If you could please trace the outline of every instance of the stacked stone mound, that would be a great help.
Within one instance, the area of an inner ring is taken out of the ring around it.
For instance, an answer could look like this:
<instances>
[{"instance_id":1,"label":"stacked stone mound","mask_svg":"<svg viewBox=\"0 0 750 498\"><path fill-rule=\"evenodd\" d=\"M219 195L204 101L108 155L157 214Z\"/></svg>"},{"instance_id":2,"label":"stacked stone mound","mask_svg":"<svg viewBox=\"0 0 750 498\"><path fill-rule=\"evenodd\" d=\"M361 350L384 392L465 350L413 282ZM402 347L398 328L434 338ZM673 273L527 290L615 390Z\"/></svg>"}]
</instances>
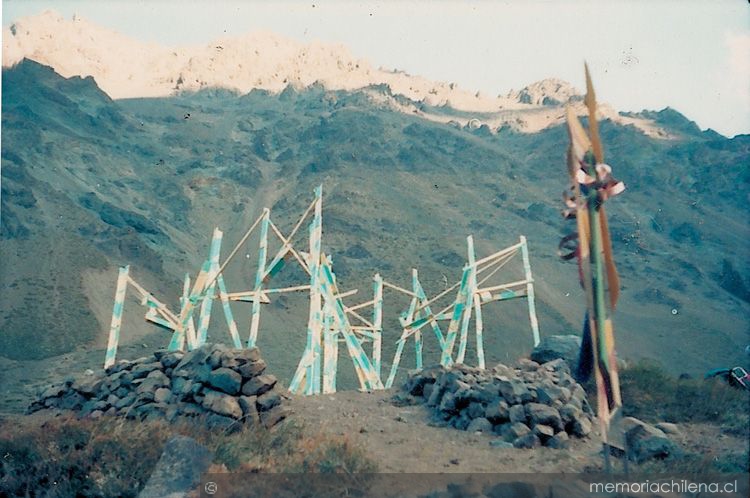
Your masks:
<instances>
[{"instance_id":1,"label":"stacked stone mound","mask_svg":"<svg viewBox=\"0 0 750 498\"><path fill-rule=\"evenodd\" d=\"M29 408L29 412L45 409L73 410L83 417L122 416L133 419L165 419L171 422L181 417L203 422L210 428L240 428L243 423L271 428L288 416L290 411L284 404L285 398L279 391L276 377L265 372L266 365L257 348L229 349L222 345L207 344L188 353L161 351L134 361L121 361L109 369L95 372L78 379L70 379L44 390Z\"/></svg>"},{"instance_id":2,"label":"stacked stone mound","mask_svg":"<svg viewBox=\"0 0 750 498\"><path fill-rule=\"evenodd\" d=\"M570 436L585 437L591 432L593 415L584 390L570 375L569 367L562 358L541 365L531 360L521 360L518 369L499 364L491 369L482 370L458 364L450 368L436 366L411 374L403 387L410 395L422 397L425 403L434 409L436 418L440 423L462 430L501 436L506 442L518 448L531 448L542 445L555 448L563 448L567 446Z\"/></svg>"}]
</instances>

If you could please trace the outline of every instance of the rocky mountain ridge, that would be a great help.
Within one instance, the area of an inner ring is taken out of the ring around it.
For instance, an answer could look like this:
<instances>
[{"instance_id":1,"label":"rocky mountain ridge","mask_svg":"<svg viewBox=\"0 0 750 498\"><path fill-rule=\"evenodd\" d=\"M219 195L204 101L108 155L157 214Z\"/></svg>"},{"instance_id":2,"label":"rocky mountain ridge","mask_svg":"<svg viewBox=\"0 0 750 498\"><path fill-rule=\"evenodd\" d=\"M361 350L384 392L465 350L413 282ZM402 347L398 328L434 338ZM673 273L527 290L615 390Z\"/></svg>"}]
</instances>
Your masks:
<instances>
[{"instance_id":1,"label":"rocky mountain ridge","mask_svg":"<svg viewBox=\"0 0 750 498\"><path fill-rule=\"evenodd\" d=\"M370 62L354 56L346 47L315 42L307 45L269 32L258 32L236 37L224 37L205 45L170 47L138 41L75 16L69 21L51 10L38 15L18 20L3 30L3 67L10 67L27 58L49 66L64 77L92 76L103 90L114 99L170 96L183 91L195 91L208 88L220 88L243 93L256 89L279 93L288 87L300 90L317 83L329 90L352 91L385 84L392 94L407 99L387 98L384 103L401 112L412 113L433 121L485 124L493 130L505 127L524 132L535 132L563 122L565 105L571 103L579 114L585 115L580 93L568 83L554 79L543 80L504 95L491 96L463 89L450 82L437 82L403 72L374 67ZM601 116L624 125L632 125L648 135L660 138L671 138L670 134L643 116L623 116L609 106L601 105Z\"/></svg>"}]
</instances>

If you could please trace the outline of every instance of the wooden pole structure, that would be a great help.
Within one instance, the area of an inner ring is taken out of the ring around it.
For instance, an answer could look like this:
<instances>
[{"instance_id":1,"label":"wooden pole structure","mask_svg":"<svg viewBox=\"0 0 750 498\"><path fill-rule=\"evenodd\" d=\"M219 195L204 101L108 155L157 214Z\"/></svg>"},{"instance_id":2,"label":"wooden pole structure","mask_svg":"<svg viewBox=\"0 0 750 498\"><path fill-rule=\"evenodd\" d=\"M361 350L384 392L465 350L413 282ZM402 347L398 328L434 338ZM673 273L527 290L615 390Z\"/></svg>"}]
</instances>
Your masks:
<instances>
[{"instance_id":1,"label":"wooden pole structure","mask_svg":"<svg viewBox=\"0 0 750 498\"><path fill-rule=\"evenodd\" d=\"M464 311L461 323L461 331L458 354L456 360L457 363L464 363L466 349L468 341L468 330L471 318L473 305L473 299L476 289L476 262L473 238L471 235L467 237L467 246L469 275L466 293Z\"/></svg>"},{"instance_id":2,"label":"wooden pole structure","mask_svg":"<svg viewBox=\"0 0 750 498\"><path fill-rule=\"evenodd\" d=\"M455 303L453 306L453 311L441 357L441 365L448 367L452 365L453 361L452 357L454 345L458 331L464 312L468 295L468 289L471 269L468 265L464 267L460 284Z\"/></svg>"},{"instance_id":3,"label":"wooden pole structure","mask_svg":"<svg viewBox=\"0 0 750 498\"><path fill-rule=\"evenodd\" d=\"M331 307L334 321L339 332L343 335L348 352L352 360L360 382L361 389L369 391L384 388L381 380L350 325L344 305L340 298L336 298L337 292L334 275L329 261L325 258L321 261L322 269L320 286L327 303Z\"/></svg>"},{"instance_id":4,"label":"wooden pole structure","mask_svg":"<svg viewBox=\"0 0 750 498\"><path fill-rule=\"evenodd\" d=\"M381 377L382 371L382 336L383 328L382 324L383 300L383 280L379 273L373 277L373 313L372 318L374 338L373 341L373 365L377 373L378 377Z\"/></svg>"},{"instance_id":5,"label":"wooden pole structure","mask_svg":"<svg viewBox=\"0 0 750 498\"><path fill-rule=\"evenodd\" d=\"M445 340L436 319L433 315L432 311L427 299L423 288L419 280L417 278L415 292L417 295L419 301L419 305L416 312L421 313L423 319L429 322L438 341L441 351L444 346Z\"/></svg>"},{"instance_id":6,"label":"wooden pole structure","mask_svg":"<svg viewBox=\"0 0 750 498\"><path fill-rule=\"evenodd\" d=\"M259 246L258 265L254 289L255 294L253 300L251 315L251 322L250 331L247 343L247 347L254 347L257 340L260 319L261 299L260 295L264 280L266 263L270 210L264 207L261 229Z\"/></svg>"},{"instance_id":7,"label":"wooden pole structure","mask_svg":"<svg viewBox=\"0 0 750 498\"><path fill-rule=\"evenodd\" d=\"M322 308L321 283L321 271L322 205L322 185L315 189L315 200L304 216L312 210L314 214L308 230L309 234L309 250L306 263L310 271L310 301L308 318L306 347L301 360L289 387L290 392L299 392L310 395L314 393L314 380L315 372L321 369L315 367L315 363L320 361L318 354L320 350L323 317ZM297 229L302 220L301 219L294 231Z\"/></svg>"},{"instance_id":8,"label":"wooden pole structure","mask_svg":"<svg viewBox=\"0 0 750 498\"><path fill-rule=\"evenodd\" d=\"M215 294L215 283L214 272L219 270L219 255L223 233L216 227L213 232L209 252L208 264L209 266L209 279L211 282L207 289L205 294L202 299L198 323L197 342L198 347L206 343L212 307Z\"/></svg>"},{"instance_id":9,"label":"wooden pole structure","mask_svg":"<svg viewBox=\"0 0 750 498\"><path fill-rule=\"evenodd\" d=\"M540 340L538 322L536 313L534 289L527 244L526 237L522 235L520 239L522 258L526 282L526 294L533 337L533 343L534 347L539 346Z\"/></svg>"},{"instance_id":10,"label":"wooden pole structure","mask_svg":"<svg viewBox=\"0 0 750 498\"><path fill-rule=\"evenodd\" d=\"M107 349L105 357L104 368L106 369L114 365L118 345L125 299L127 288L129 270L129 266L124 266L119 269L111 322Z\"/></svg>"},{"instance_id":11,"label":"wooden pole structure","mask_svg":"<svg viewBox=\"0 0 750 498\"><path fill-rule=\"evenodd\" d=\"M481 369L485 369L485 360L483 342L483 320L481 308L481 303L479 294L475 293L473 299L475 314L476 345L477 353L478 367Z\"/></svg>"},{"instance_id":12,"label":"wooden pole structure","mask_svg":"<svg viewBox=\"0 0 750 498\"><path fill-rule=\"evenodd\" d=\"M180 312L181 314L188 302L190 291L190 277L189 273L186 273L184 278L183 287L183 291L182 295L180 299ZM195 326L194 321L192 316L188 323L188 329L192 335L196 334L195 330ZM180 334L178 340L182 341L181 342L179 349L184 348L185 334ZM172 334L179 334L179 333L175 328L175 332Z\"/></svg>"}]
</instances>

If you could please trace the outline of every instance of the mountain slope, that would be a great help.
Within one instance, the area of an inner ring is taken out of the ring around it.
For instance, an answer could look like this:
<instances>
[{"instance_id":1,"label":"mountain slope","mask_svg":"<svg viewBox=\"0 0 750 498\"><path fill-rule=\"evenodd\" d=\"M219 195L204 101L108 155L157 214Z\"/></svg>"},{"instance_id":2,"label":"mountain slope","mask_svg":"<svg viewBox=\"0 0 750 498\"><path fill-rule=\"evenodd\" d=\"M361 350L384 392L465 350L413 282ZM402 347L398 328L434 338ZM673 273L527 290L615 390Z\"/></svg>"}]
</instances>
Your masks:
<instances>
[{"instance_id":1,"label":"mountain slope","mask_svg":"<svg viewBox=\"0 0 750 498\"><path fill-rule=\"evenodd\" d=\"M165 98L110 100L89 77L65 79L37 63L26 61L3 71L2 226L0 285L0 352L9 358L41 358L105 342L118 265L130 264L134 277L175 309L184 271L194 274L207 252L211 231L217 225L225 232L224 255L266 205L283 231L288 231L309 202L314 186L324 184L324 251L333 255L335 270L343 288L359 288L365 301L375 270L397 284L408 286L410 268L417 267L429 296L458 279L465 256L465 235L474 234L479 257L512 244L524 233L529 239L542 335L579 332L583 306L574 266L560 262L555 252L559 238L571 228L559 217L559 195L567 181L563 157L568 137L560 125L532 135L443 124L399 112L381 102L395 97L388 87L370 87L356 92L330 91L319 85L275 94L257 89L245 95L215 89ZM629 189L609 203L608 210L624 289L615 321L620 354L627 359L650 357L691 373L739 361L747 339L748 240L747 164L750 136L729 139L695 130L674 110L648 116L677 138L668 141L649 138L633 127L602 123L606 156ZM278 298L264 310L260 346L281 375L291 375L304 346L305 295ZM531 339L523 302L511 302L486 307L485 333L488 361L510 361L530 349ZM142 322L142 309L132 300L127 302L122 341L162 346L169 337ZM251 238L247 255L227 269L228 286L235 291L252 287L257 239ZM399 331L394 318L406 305L387 296L384 363L387 369ZM304 283L303 275L282 271L276 283ZM237 304L234 311L246 336L249 309ZM520 268L508 268L507 281L518 279ZM223 338L221 318L216 317L216 334ZM405 355L402 368L411 368L414 359Z\"/></svg>"}]
</instances>

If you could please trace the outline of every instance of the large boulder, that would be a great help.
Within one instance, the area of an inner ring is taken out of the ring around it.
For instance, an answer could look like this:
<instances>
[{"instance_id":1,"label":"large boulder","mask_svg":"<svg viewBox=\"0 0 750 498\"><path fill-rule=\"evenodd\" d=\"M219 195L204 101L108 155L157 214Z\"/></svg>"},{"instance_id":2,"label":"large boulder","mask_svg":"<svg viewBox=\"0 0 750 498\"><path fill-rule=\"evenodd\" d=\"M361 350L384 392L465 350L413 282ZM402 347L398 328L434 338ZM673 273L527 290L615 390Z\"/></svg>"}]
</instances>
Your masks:
<instances>
[{"instance_id":1,"label":"large boulder","mask_svg":"<svg viewBox=\"0 0 750 498\"><path fill-rule=\"evenodd\" d=\"M244 384L242 388L242 394L249 396L259 396L271 390L276 385L277 381L275 376L268 374L263 374L251 379Z\"/></svg>"},{"instance_id":2,"label":"large boulder","mask_svg":"<svg viewBox=\"0 0 750 498\"><path fill-rule=\"evenodd\" d=\"M536 425L540 424L549 426L558 431L563 429L563 423L558 410L550 406L538 403L528 403L525 407L526 414L532 425Z\"/></svg>"},{"instance_id":3,"label":"large boulder","mask_svg":"<svg viewBox=\"0 0 750 498\"><path fill-rule=\"evenodd\" d=\"M624 432L627 449L630 459L640 463L650 459L663 459L678 455L680 451L679 447L661 430L651 425L632 417L623 418L622 427Z\"/></svg>"},{"instance_id":4,"label":"large boulder","mask_svg":"<svg viewBox=\"0 0 750 498\"><path fill-rule=\"evenodd\" d=\"M240 390L242 382L242 376L237 372L229 368L222 367L210 372L207 383L214 388L225 393L233 395L237 394Z\"/></svg>"},{"instance_id":5,"label":"large boulder","mask_svg":"<svg viewBox=\"0 0 750 498\"><path fill-rule=\"evenodd\" d=\"M237 419L242 418L243 412L238 401L235 397L216 391L206 389L202 404L206 408L220 415L228 416Z\"/></svg>"},{"instance_id":6,"label":"large boulder","mask_svg":"<svg viewBox=\"0 0 750 498\"><path fill-rule=\"evenodd\" d=\"M161 498L171 496L184 496L200 482L201 473L205 472L211 463L213 457L210 451L193 439L185 436L174 436L166 443L161 456L144 488L138 496L140 498Z\"/></svg>"},{"instance_id":7,"label":"large boulder","mask_svg":"<svg viewBox=\"0 0 750 498\"><path fill-rule=\"evenodd\" d=\"M576 335L555 335L545 337L541 340L540 344L534 348L530 356L533 361L542 364L560 358L565 360L571 371L575 371L577 367L578 357L581 344L581 338Z\"/></svg>"}]
</instances>

